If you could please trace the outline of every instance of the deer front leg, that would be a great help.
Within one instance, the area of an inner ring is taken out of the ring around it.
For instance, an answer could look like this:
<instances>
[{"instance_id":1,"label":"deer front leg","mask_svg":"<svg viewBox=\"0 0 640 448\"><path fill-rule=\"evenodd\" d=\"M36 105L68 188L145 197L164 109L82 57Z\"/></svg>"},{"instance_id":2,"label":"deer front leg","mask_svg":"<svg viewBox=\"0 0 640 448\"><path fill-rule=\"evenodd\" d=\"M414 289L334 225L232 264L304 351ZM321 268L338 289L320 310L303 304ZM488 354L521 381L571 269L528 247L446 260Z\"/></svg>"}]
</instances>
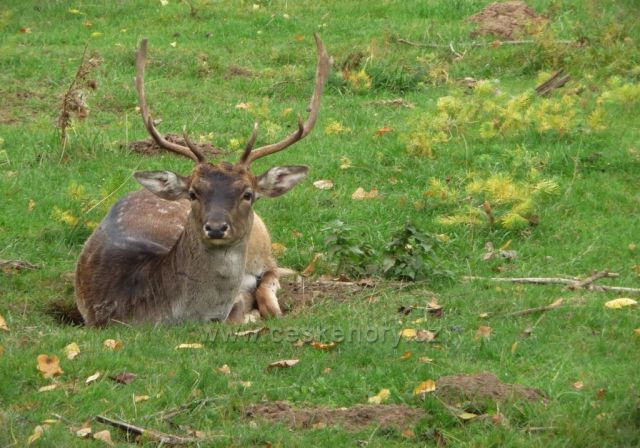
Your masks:
<instances>
[{"instance_id":1,"label":"deer front leg","mask_svg":"<svg viewBox=\"0 0 640 448\"><path fill-rule=\"evenodd\" d=\"M255 293L255 297L259 312L262 317L266 317L271 315L280 316L282 314L276 294L280 287L279 278L276 270L270 270L265 272L260 280Z\"/></svg>"}]
</instances>

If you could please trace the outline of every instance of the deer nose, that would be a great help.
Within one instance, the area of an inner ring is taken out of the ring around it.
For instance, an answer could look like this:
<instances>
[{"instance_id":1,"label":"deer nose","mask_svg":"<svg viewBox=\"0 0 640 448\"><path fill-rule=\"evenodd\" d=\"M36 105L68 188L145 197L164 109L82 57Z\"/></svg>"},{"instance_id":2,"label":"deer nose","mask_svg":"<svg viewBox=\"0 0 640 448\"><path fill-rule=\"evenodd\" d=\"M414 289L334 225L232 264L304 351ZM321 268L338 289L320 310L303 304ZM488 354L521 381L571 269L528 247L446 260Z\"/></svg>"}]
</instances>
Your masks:
<instances>
[{"instance_id":1,"label":"deer nose","mask_svg":"<svg viewBox=\"0 0 640 448\"><path fill-rule=\"evenodd\" d=\"M222 239L225 235L229 228L229 225L225 222L208 223L208 222L204 225L203 229L207 237L211 239Z\"/></svg>"}]
</instances>

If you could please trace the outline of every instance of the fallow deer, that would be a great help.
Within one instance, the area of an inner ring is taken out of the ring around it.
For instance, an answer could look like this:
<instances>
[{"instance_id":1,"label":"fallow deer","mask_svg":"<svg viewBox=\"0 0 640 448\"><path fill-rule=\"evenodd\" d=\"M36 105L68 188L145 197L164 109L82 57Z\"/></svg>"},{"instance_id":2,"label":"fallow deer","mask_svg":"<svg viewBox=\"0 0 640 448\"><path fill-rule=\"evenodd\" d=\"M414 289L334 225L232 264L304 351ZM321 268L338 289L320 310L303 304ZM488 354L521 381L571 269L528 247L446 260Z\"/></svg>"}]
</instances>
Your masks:
<instances>
[{"instance_id":1,"label":"fallow deer","mask_svg":"<svg viewBox=\"0 0 640 448\"><path fill-rule=\"evenodd\" d=\"M257 136L257 123L239 162L208 163L199 147L184 133L185 146L166 140L155 127L146 102L144 80L147 40L142 40L136 56L136 85L141 113L148 132L162 148L192 159L196 164L190 176L182 176L170 171L136 172L133 177L146 188L131 193L120 200L86 242L76 269L76 303L87 325L102 326L114 322L139 322L172 323L184 321L241 320L254 299L261 315L280 315L281 311L275 293L279 287L277 266L271 252L271 241L266 226L252 208L254 202L261 197L275 197L284 194L305 178L308 171L307 166L277 166L255 176L250 169L253 161L285 149L308 135L315 125L331 63L319 35L314 35L318 53L315 86L305 123L298 115L298 129L279 142L252 150Z\"/></svg>"}]
</instances>

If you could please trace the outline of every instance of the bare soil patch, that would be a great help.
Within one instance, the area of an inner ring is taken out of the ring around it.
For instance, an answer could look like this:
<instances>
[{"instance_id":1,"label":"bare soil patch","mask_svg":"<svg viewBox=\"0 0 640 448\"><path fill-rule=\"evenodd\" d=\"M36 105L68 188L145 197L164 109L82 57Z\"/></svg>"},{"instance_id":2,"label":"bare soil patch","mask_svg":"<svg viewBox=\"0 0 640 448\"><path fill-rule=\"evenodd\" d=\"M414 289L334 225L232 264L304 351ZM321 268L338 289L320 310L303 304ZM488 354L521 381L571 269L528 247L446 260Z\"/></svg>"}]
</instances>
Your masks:
<instances>
[{"instance_id":1,"label":"bare soil patch","mask_svg":"<svg viewBox=\"0 0 640 448\"><path fill-rule=\"evenodd\" d=\"M129 148L133 151L145 155L153 156L168 152L167 150L161 147L151 138L143 140L135 141L129 143ZM208 143L198 143L198 146L205 155L212 158L225 154L225 151ZM170 142L178 144L183 146L187 146L183 137L175 134L168 134L163 137Z\"/></svg>"},{"instance_id":2,"label":"bare soil patch","mask_svg":"<svg viewBox=\"0 0 640 448\"><path fill-rule=\"evenodd\" d=\"M357 281L343 281L326 278L309 279L299 276L296 279L286 278L280 278L281 288L277 294L281 308L285 312L295 312L309 307L320 301L328 299L335 301L343 301L352 300L355 294L362 292L367 289L371 289L376 285L371 279L364 279Z\"/></svg>"},{"instance_id":3,"label":"bare soil patch","mask_svg":"<svg viewBox=\"0 0 640 448\"><path fill-rule=\"evenodd\" d=\"M478 25L478 29L472 33L473 36L482 35L496 35L507 40L513 40L524 35L529 34L537 28L547 22L546 18L538 14L524 2L519 0L514 0L501 3L492 3L478 13L468 19Z\"/></svg>"},{"instance_id":4,"label":"bare soil patch","mask_svg":"<svg viewBox=\"0 0 640 448\"><path fill-rule=\"evenodd\" d=\"M268 422L282 423L294 429L322 428L328 426L340 426L349 431L356 431L372 425L383 427L391 427L401 430L414 427L426 415L425 410L402 404L378 405L358 405L347 408L333 408L321 406L313 407L297 408L287 401L270 402L250 405L245 412L245 417L251 420L260 420Z\"/></svg>"},{"instance_id":5,"label":"bare soil patch","mask_svg":"<svg viewBox=\"0 0 640 448\"><path fill-rule=\"evenodd\" d=\"M249 78L257 76L252 70L239 66L235 65L231 65L228 69L226 79L237 77L245 77Z\"/></svg>"},{"instance_id":6,"label":"bare soil patch","mask_svg":"<svg viewBox=\"0 0 640 448\"><path fill-rule=\"evenodd\" d=\"M502 402L511 400L546 401L546 395L539 389L531 388L516 384L509 384L501 382L494 373L486 372L470 375L456 375L441 377L437 382L437 389L436 394L444 401L451 404L458 403L469 400L473 402L479 401L480 402L488 400L495 402Z\"/></svg>"}]
</instances>

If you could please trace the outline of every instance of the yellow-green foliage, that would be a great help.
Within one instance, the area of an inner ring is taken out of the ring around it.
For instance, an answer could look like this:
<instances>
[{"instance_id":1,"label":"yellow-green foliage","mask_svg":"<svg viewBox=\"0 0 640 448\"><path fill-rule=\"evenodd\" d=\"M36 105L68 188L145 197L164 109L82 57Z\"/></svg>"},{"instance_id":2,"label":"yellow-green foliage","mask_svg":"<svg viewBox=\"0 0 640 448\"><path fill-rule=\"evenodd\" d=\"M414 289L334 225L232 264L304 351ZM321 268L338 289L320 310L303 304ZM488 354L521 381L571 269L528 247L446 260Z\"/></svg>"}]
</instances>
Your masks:
<instances>
[{"instance_id":1,"label":"yellow-green foliage","mask_svg":"<svg viewBox=\"0 0 640 448\"><path fill-rule=\"evenodd\" d=\"M407 151L413 155L435 158L447 145L473 141L481 142L506 137L518 137L528 132L543 134L554 133L560 136L574 135L583 132L601 132L609 127L612 117L607 108L613 106L630 106L640 102L640 83L628 83L616 78L610 78L601 94L595 97L580 86L565 89L563 94L557 92L549 97L541 97L532 89L510 93L502 91L493 81L481 80L469 91L455 91L438 99L433 110L419 112L413 121L413 128L405 138ZM544 73L539 76L539 81L544 81L550 74Z\"/></svg>"}]
</instances>

